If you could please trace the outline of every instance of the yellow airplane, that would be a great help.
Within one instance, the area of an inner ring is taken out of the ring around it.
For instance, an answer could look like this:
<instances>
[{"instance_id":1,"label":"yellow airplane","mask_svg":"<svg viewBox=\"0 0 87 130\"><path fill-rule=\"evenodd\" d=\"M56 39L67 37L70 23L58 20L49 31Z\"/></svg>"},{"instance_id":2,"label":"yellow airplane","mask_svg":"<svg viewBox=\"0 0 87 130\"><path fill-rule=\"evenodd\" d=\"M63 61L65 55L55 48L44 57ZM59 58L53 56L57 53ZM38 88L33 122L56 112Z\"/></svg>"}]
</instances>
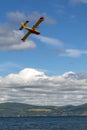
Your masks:
<instances>
[{"instance_id":1,"label":"yellow airplane","mask_svg":"<svg viewBox=\"0 0 87 130\"><path fill-rule=\"evenodd\" d=\"M36 29L43 20L44 22L44 17L40 17L38 21L34 24L32 28L30 28L26 26L29 21L25 21L24 23L21 23L21 27L18 29L21 30L24 28L27 30L29 31L25 34L25 36L20 40L25 41L27 37L31 34L35 34L39 35L41 33L37 30Z\"/></svg>"}]
</instances>

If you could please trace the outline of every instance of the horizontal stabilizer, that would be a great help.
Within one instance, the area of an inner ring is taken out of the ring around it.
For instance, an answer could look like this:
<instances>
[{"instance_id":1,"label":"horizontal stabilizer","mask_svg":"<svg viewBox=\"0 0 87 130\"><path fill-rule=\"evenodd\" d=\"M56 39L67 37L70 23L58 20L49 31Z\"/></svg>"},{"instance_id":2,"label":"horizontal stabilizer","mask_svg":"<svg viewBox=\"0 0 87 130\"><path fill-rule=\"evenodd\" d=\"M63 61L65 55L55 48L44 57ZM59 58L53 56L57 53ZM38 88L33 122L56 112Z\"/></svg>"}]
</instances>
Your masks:
<instances>
[{"instance_id":1,"label":"horizontal stabilizer","mask_svg":"<svg viewBox=\"0 0 87 130\"><path fill-rule=\"evenodd\" d=\"M21 30L23 29L23 26L22 26L18 29Z\"/></svg>"},{"instance_id":2,"label":"horizontal stabilizer","mask_svg":"<svg viewBox=\"0 0 87 130\"><path fill-rule=\"evenodd\" d=\"M25 25L30 21L24 21L26 22L22 23L22 26L18 29L21 30L25 27L23 26L27 26Z\"/></svg>"}]
</instances>

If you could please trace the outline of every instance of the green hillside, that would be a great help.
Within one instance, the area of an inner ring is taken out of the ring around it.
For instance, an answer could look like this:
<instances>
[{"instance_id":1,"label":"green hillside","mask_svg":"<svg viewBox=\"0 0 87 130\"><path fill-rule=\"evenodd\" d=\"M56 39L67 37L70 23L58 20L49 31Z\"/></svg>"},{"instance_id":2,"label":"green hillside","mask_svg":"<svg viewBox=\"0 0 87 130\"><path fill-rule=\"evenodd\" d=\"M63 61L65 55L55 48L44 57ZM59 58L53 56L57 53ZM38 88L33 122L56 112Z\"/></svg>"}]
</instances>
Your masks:
<instances>
[{"instance_id":1,"label":"green hillside","mask_svg":"<svg viewBox=\"0 0 87 130\"><path fill-rule=\"evenodd\" d=\"M26 104L16 103L1 103L0 106L0 117L21 117L36 116L87 116L87 104L85 104L78 106L64 106L62 107L58 106L60 107L56 106L35 106Z\"/></svg>"}]
</instances>

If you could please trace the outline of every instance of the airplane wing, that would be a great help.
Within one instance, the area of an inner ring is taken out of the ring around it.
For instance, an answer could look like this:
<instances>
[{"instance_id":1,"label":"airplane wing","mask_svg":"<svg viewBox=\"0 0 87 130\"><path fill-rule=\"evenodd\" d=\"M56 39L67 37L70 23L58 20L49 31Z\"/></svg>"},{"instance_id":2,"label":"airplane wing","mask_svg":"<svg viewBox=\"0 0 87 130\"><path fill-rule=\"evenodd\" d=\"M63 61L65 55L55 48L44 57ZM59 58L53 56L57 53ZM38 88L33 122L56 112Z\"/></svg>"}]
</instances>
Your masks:
<instances>
[{"instance_id":1,"label":"airplane wing","mask_svg":"<svg viewBox=\"0 0 87 130\"><path fill-rule=\"evenodd\" d=\"M25 41L27 37L31 34L30 30L29 32L27 32L21 40L24 41Z\"/></svg>"},{"instance_id":2,"label":"airplane wing","mask_svg":"<svg viewBox=\"0 0 87 130\"><path fill-rule=\"evenodd\" d=\"M38 27L40 23L44 20L44 17L42 17L35 23L37 24L33 25L32 29L34 29Z\"/></svg>"}]
</instances>

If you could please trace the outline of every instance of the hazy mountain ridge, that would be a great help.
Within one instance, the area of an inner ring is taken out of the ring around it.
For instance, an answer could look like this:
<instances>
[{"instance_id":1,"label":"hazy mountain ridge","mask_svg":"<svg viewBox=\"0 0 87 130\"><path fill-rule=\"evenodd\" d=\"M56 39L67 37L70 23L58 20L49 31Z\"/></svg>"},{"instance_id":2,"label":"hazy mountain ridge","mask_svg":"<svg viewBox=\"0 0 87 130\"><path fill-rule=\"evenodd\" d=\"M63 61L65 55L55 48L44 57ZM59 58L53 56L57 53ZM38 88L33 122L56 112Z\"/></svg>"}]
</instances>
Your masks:
<instances>
[{"instance_id":1,"label":"hazy mountain ridge","mask_svg":"<svg viewBox=\"0 0 87 130\"><path fill-rule=\"evenodd\" d=\"M70 106L58 106L60 107L56 106L37 106L25 104L19 103L1 103L0 106L0 117L21 117L36 116L87 116L87 103L82 105L76 106L68 105Z\"/></svg>"}]
</instances>

